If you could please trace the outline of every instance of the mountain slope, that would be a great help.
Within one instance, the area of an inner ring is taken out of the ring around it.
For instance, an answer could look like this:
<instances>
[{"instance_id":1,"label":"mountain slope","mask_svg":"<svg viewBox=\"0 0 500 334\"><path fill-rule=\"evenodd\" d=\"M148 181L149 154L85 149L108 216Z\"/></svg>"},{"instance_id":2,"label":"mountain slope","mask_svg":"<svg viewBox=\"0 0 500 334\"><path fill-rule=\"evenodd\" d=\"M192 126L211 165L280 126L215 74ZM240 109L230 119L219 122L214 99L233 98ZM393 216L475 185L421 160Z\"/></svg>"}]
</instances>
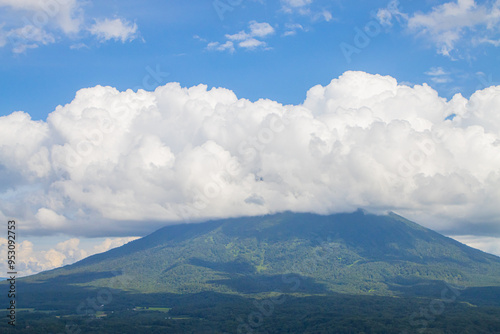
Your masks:
<instances>
[{"instance_id":1,"label":"mountain slope","mask_svg":"<svg viewBox=\"0 0 500 334\"><path fill-rule=\"evenodd\" d=\"M192 293L204 291L243 294L282 291L284 282L293 282L293 276L298 284L288 284L296 293L323 294L331 291L368 294L397 295L405 292L409 287L423 289L431 286L433 281L445 281L458 285L471 287L500 286L500 258L469 247L394 214L379 216L359 212L326 216L288 212L267 216L226 219L197 224L167 226L145 237L104 253L93 256L71 265L27 278L25 282L32 282L52 280L83 285L113 287L113 280L120 277L136 283L128 286L130 291L147 292Z\"/></svg>"}]
</instances>

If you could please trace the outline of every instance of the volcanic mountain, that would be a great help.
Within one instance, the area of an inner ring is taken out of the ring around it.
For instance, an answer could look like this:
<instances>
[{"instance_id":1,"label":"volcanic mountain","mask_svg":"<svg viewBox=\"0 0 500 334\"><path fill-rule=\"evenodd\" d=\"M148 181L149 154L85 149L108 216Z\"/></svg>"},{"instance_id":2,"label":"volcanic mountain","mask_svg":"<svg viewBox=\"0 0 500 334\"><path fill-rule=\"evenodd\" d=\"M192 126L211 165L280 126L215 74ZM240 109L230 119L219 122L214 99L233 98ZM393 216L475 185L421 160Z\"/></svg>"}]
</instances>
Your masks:
<instances>
[{"instance_id":1,"label":"volcanic mountain","mask_svg":"<svg viewBox=\"0 0 500 334\"><path fill-rule=\"evenodd\" d=\"M336 292L343 293L392 296L426 293L433 290L437 281L464 287L485 287L500 286L500 258L472 248L419 225L393 213L386 215L372 215L359 210L353 213L326 215L287 212L272 215L215 220L202 223L167 226L147 236L101 254L94 255L74 264L22 279L26 283L48 283L68 286L117 288L117 281L131 283L119 285L119 289L137 293L165 293L184 294L208 291L235 295L264 294L278 291L309 295Z\"/></svg>"}]
</instances>

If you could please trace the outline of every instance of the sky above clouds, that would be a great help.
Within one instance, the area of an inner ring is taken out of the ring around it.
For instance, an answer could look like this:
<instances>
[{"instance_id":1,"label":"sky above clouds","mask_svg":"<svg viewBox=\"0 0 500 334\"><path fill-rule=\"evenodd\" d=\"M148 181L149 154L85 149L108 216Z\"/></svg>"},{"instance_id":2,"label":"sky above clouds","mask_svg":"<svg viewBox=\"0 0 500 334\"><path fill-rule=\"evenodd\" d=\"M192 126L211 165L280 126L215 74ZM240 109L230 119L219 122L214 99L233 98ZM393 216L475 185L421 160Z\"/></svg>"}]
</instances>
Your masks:
<instances>
[{"instance_id":1,"label":"sky above clouds","mask_svg":"<svg viewBox=\"0 0 500 334\"><path fill-rule=\"evenodd\" d=\"M66 264L144 235L167 223L196 221L211 218L272 213L287 210L333 213L363 208L381 213L391 210L483 250L500 254L500 111L500 1L361 1L285 0L150 1L0 0L0 220L16 219L21 227L26 274Z\"/></svg>"}]
</instances>

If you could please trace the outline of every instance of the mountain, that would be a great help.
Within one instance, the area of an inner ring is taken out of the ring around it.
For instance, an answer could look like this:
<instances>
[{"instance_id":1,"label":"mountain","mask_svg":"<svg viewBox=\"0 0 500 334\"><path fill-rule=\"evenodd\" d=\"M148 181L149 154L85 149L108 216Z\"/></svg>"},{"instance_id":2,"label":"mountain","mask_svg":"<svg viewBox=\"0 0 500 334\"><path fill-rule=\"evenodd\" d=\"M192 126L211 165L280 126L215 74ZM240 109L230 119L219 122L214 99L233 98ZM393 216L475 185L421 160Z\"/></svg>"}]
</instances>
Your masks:
<instances>
[{"instance_id":1,"label":"mountain","mask_svg":"<svg viewBox=\"0 0 500 334\"><path fill-rule=\"evenodd\" d=\"M104 287L117 288L117 281L131 283L119 285L119 289L136 293L167 293L180 294L210 292L238 295L272 294L278 291L306 295L320 295L334 292L343 293L386 296L419 295L432 293L440 286L437 282L447 282L455 286L468 287L500 287L500 258L469 247L410 221L393 213L386 215L371 215L360 210L353 213L326 215L287 212L272 215L216 220L198 224L184 224L165 227L145 237L104 253L92 256L74 264L25 278L24 283L39 284L46 282L84 287Z\"/></svg>"},{"instance_id":2,"label":"mountain","mask_svg":"<svg viewBox=\"0 0 500 334\"><path fill-rule=\"evenodd\" d=\"M16 280L15 306L0 311L0 333L119 333L123 334L188 333L299 333L330 334L372 333L383 334L433 333L500 333L500 258L469 247L394 214L380 216L358 212L325 216L287 212L273 215L216 220L198 224L184 224L165 227L145 237L104 253L92 256L71 265ZM6 292L0 299L4 305L11 305ZM0 290L9 291L8 282L0 282ZM8 323L15 317L16 327Z\"/></svg>"}]
</instances>

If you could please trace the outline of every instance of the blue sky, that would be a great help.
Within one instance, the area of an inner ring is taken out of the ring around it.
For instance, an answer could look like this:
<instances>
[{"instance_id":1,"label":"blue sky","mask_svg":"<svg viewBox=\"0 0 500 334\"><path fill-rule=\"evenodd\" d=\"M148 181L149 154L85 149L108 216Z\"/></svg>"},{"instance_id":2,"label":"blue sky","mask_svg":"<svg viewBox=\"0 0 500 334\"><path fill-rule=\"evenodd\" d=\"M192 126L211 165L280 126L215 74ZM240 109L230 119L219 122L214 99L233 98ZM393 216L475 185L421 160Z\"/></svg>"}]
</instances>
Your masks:
<instances>
[{"instance_id":1,"label":"blue sky","mask_svg":"<svg viewBox=\"0 0 500 334\"><path fill-rule=\"evenodd\" d=\"M23 273L29 274L67 264L127 242L167 224L233 216L264 214L287 210L333 213L363 208L376 213L393 211L477 248L500 255L500 131L500 51L500 0L345 1L341 0L204 0L180 1L0 0L0 220L17 219L24 238L21 244ZM0 235L0 246L7 243Z\"/></svg>"},{"instance_id":2,"label":"blue sky","mask_svg":"<svg viewBox=\"0 0 500 334\"><path fill-rule=\"evenodd\" d=\"M2 30L5 37L10 30L22 28L27 18L53 39L26 40L18 37L6 37L0 52L0 84L2 91L0 114L5 115L18 110L26 111L35 119L43 119L59 105L70 103L78 89L98 85L110 85L121 90L142 87L150 90L156 86L171 81L180 82L183 87L203 83L211 87L223 87L233 90L238 96L250 99L269 98L285 104L300 104L305 98L305 91L317 84L327 84L347 70L360 70L368 73L390 75L400 82L411 84L427 83L448 99L458 92L467 97L479 87L484 87L500 81L499 52L495 44L477 41L482 38L498 39L498 29L487 27L489 20L474 22L468 27L460 27L460 21L444 30L432 25L410 27L411 18L419 14L430 17L444 1L308 1L304 0L280 1L221 0L217 1L142 1L124 1L86 2L68 1L73 4L71 16L78 26L67 33L55 20L58 14L42 10L40 16L28 6L34 1L17 1L25 4L25 9L6 6L11 1L0 1L0 12L4 22ZM239 48L234 40L235 50L217 51L207 47L210 42L227 43L226 35L234 35L242 31L249 33L251 22L268 23L274 31L257 39L266 44L252 48ZM92 25L106 19L120 19L124 28L136 25L136 30L124 39L117 37L118 31L109 31L109 36L103 38L91 33ZM440 54L441 44L434 35L459 32L449 55ZM356 41L356 36L366 27L372 29L370 38ZM385 23L379 14L384 9L392 13L391 24ZM159 80L144 80L149 74L149 69L160 72ZM20 52L16 47L24 43L38 46ZM492 9L492 2L477 1L475 5ZM353 47L347 60L341 45ZM37 23L36 19L46 14L47 24ZM465 16L473 11L464 9Z\"/></svg>"}]
</instances>

